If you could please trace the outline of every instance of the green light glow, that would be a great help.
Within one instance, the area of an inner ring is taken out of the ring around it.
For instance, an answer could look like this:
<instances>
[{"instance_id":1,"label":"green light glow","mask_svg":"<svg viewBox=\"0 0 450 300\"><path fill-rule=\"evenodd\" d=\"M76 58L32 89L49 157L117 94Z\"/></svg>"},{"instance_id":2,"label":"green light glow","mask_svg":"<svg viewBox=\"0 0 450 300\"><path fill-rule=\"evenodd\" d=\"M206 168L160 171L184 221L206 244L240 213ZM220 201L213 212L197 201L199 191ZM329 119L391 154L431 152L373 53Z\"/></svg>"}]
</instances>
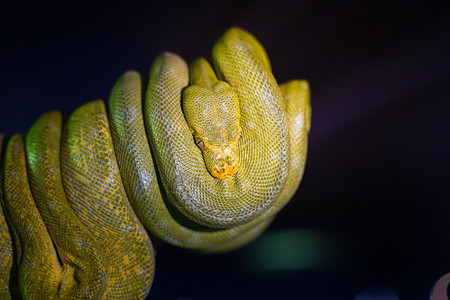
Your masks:
<instances>
[{"instance_id":1,"label":"green light glow","mask_svg":"<svg viewBox=\"0 0 450 300\"><path fill-rule=\"evenodd\" d=\"M245 265L250 269L254 271L267 271L290 270L315 268L328 266L333 259L334 261L336 254L336 246L332 241L333 239L321 232L317 231L298 229L269 231L245 249L244 252Z\"/></svg>"}]
</instances>

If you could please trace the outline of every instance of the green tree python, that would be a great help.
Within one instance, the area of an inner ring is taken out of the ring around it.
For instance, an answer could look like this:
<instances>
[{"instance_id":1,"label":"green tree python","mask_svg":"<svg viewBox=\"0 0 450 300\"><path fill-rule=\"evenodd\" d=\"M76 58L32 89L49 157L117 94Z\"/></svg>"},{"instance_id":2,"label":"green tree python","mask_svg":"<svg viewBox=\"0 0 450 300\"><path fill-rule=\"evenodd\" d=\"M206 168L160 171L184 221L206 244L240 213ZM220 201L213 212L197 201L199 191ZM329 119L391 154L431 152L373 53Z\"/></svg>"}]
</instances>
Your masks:
<instances>
[{"instance_id":1,"label":"green tree python","mask_svg":"<svg viewBox=\"0 0 450 300\"><path fill-rule=\"evenodd\" d=\"M223 252L238 248L256 238L293 196L300 183L304 169L310 120L309 88L306 81L296 79L279 86L274 78L268 57L264 49L252 35L240 28L231 28L213 46L213 67L203 58L196 59L189 65L176 54L164 53L156 58L151 69L147 91L143 91L140 74L129 70L118 80L110 95L108 110L100 99L78 107L64 123L60 112L52 111L42 115L25 135L17 134L8 139L0 134L1 165L0 256L0 299L16 298L19 292L24 299L142 299L148 295L153 279L155 254L148 234L177 246L207 252Z\"/></svg>"}]
</instances>

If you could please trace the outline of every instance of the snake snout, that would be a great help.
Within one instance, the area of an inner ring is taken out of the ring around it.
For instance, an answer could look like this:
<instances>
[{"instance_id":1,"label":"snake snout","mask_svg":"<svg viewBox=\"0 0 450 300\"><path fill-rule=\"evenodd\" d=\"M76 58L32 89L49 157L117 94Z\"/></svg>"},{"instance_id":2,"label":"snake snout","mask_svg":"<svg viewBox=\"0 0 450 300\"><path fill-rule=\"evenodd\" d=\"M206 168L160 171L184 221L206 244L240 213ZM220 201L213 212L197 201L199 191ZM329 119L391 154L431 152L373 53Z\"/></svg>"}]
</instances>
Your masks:
<instances>
[{"instance_id":1,"label":"snake snout","mask_svg":"<svg viewBox=\"0 0 450 300\"><path fill-rule=\"evenodd\" d=\"M238 158L235 147L228 145L220 149L215 149L209 152L211 154L210 159L205 159L206 165L208 170L212 176L218 179L222 179L229 178L237 172L238 166Z\"/></svg>"},{"instance_id":2,"label":"snake snout","mask_svg":"<svg viewBox=\"0 0 450 300\"><path fill-rule=\"evenodd\" d=\"M231 160L223 158L219 160L217 164L211 167L211 173L215 178L219 179L223 179L228 178L235 174L237 170L237 161L230 162L230 161Z\"/></svg>"}]
</instances>

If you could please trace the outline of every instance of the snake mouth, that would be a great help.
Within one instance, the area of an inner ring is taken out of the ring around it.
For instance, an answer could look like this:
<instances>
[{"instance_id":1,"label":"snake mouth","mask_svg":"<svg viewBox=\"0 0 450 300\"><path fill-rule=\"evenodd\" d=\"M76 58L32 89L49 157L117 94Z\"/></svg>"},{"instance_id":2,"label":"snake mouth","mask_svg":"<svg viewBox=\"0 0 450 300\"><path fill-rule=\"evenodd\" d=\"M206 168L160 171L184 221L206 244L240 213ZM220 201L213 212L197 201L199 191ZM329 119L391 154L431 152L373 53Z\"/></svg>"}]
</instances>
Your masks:
<instances>
[{"instance_id":1,"label":"snake mouth","mask_svg":"<svg viewBox=\"0 0 450 300\"><path fill-rule=\"evenodd\" d=\"M203 148L203 155L205 160L206 166L210 174L217 179L222 179L229 178L237 172L238 168L238 156L236 152L236 145L235 140L225 146L215 148L213 147L207 147Z\"/></svg>"},{"instance_id":2,"label":"snake mouth","mask_svg":"<svg viewBox=\"0 0 450 300\"><path fill-rule=\"evenodd\" d=\"M237 163L230 164L224 163L220 163L219 161L219 164L212 167L210 171L211 175L216 178L219 179L223 179L228 178L235 174L237 171Z\"/></svg>"}]
</instances>

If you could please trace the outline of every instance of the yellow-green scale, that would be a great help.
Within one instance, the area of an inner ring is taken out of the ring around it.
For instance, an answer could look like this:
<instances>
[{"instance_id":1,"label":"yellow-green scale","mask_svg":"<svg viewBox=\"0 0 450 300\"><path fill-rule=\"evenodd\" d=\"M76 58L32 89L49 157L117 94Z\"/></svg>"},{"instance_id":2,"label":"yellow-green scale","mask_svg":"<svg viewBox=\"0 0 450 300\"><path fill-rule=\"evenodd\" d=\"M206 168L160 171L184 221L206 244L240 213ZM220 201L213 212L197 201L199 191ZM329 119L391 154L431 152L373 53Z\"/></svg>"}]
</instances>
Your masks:
<instances>
[{"instance_id":1,"label":"yellow-green scale","mask_svg":"<svg viewBox=\"0 0 450 300\"><path fill-rule=\"evenodd\" d=\"M87 103L75 111L63 127L61 113L54 111L43 115L32 127L25 138L17 134L9 140L3 159L1 152L5 138L0 133L0 156L2 169L0 173L0 198L3 208L0 212L0 298L15 297L14 290L8 290L16 282L8 282L13 258L18 262L20 288L23 297L52 299L91 298L117 299L146 297L153 281L154 253L146 228L157 237L175 245L210 252L222 252L237 248L256 238L268 226L279 210L285 206L298 188L304 169L310 120L309 88L306 81L295 80L279 86L274 79L266 52L255 38L241 29L233 28L226 32L215 45L213 52L214 71L204 59L195 60L189 67L181 57L170 53L161 54L152 65L146 98L142 101L141 78L137 72L129 71L118 80L111 94L109 118L103 101L98 100ZM229 165L226 176L216 176L208 166L208 155L199 148L210 146L219 154L218 168ZM208 89L206 93L187 88L189 84ZM212 114L227 112L221 116L209 115L200 109L210 109ZM234 150L237 154L235 159L231 155Z\"/></svg>"}]
</instances>

